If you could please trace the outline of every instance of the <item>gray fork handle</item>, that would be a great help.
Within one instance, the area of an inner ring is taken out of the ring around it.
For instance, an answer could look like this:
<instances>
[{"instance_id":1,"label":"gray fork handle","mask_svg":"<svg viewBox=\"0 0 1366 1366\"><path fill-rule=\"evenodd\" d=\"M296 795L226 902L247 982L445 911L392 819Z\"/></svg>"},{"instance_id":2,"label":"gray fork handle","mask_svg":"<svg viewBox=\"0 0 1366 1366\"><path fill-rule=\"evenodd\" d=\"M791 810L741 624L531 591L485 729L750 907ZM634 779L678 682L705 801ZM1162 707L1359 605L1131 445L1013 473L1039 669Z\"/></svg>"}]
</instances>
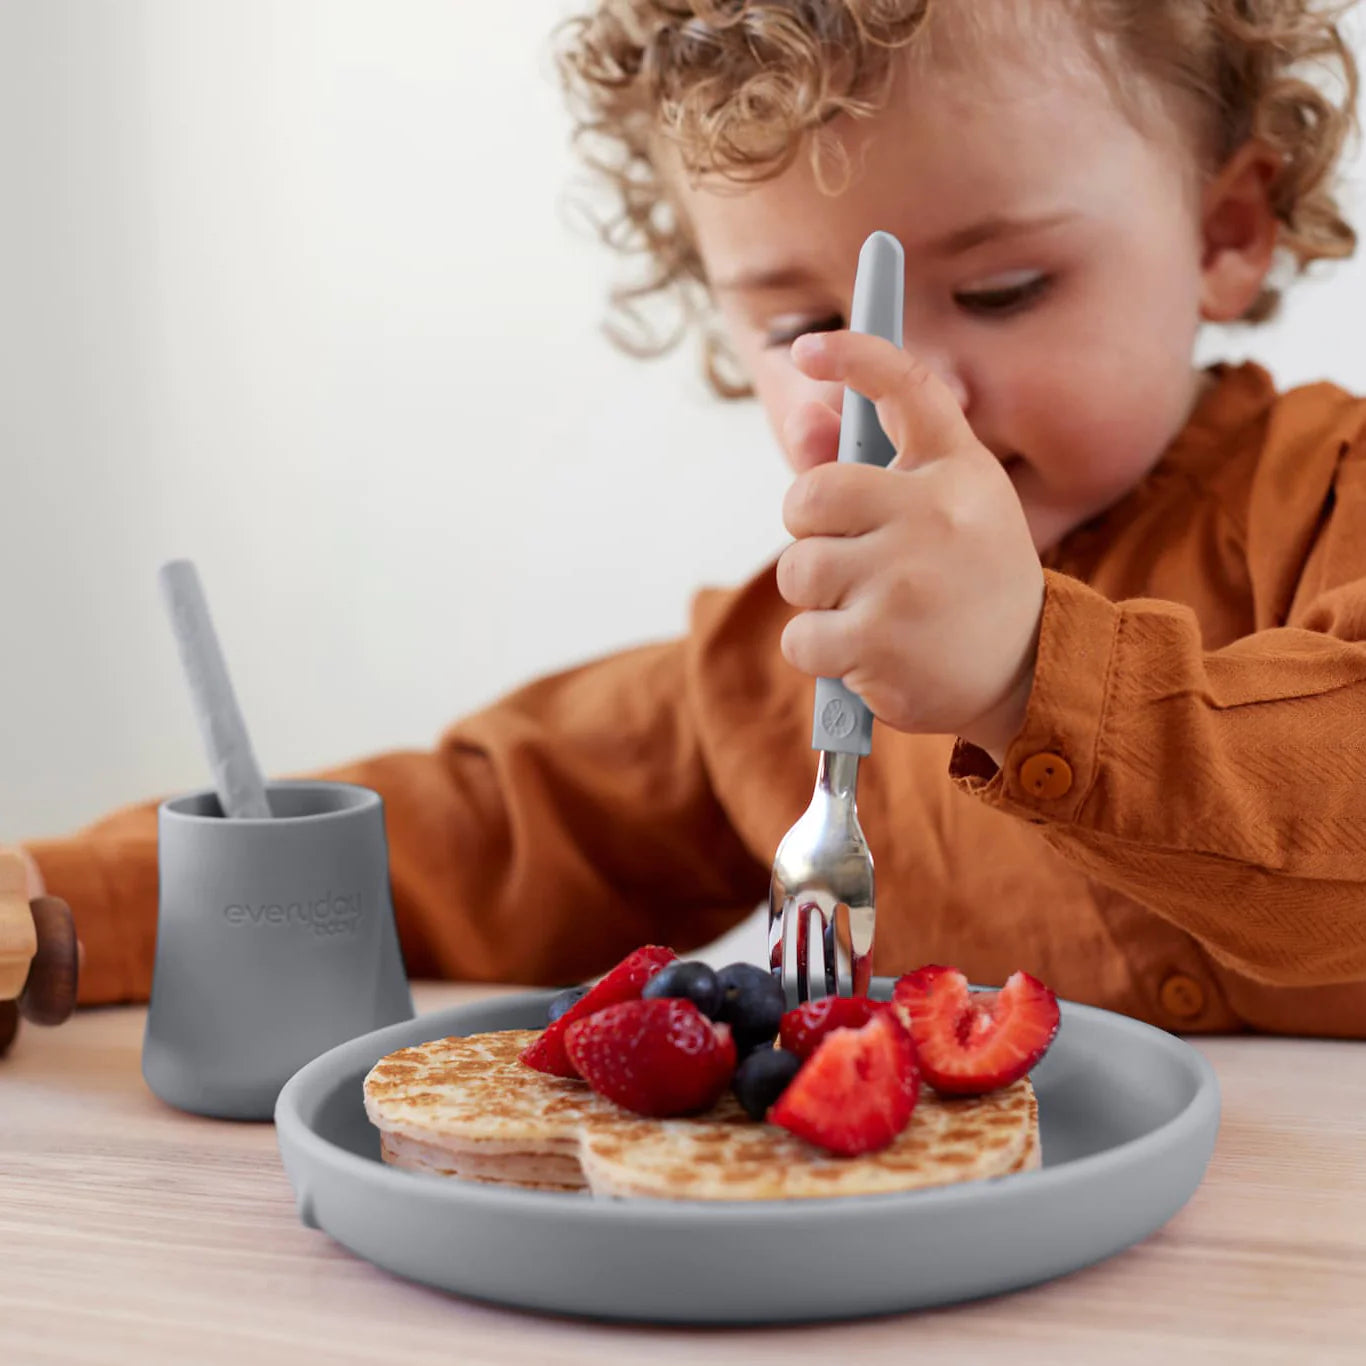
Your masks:
<instances>
[{"instance_id":1,"label":"gray fork handle","mask_svg":"<svg viewBox=\"0 0 1366 1366\"><path fill-rule=\"evenodd\" d=\"M901 347L903 325L904 255L898 239L880 230L867 238L860 252L851 310L850 330L880 336ZM873 717L863 700L837 679L820 678L816 681L812 749L862 755L870 754ZM838 461L886 466L895 455L894 447L881 428L873 403L847 386L843 397Z\"/></svg>"}]
</instances>

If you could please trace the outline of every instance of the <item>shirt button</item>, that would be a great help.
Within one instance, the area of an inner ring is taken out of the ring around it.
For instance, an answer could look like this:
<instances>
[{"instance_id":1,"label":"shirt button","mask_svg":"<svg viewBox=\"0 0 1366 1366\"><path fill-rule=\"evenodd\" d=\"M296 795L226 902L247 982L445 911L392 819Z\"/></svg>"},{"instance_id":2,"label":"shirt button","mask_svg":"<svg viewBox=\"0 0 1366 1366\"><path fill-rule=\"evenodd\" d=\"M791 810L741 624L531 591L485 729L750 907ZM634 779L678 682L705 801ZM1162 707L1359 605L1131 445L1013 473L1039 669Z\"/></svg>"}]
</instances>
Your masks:
<instances>
[{"instance_id":1,"label":"shirt button","mask_svg":"<svg viewBox=\"0 0 1366 1366\"><path fill-rule=\"evenodd\" d=\"M1192 1018L1200 1014L1204 1008L1206 999L1204 990L1197 980L1183 973L1173 973L1163 981L1159 990L1159 999L1162 1006L1169 1013L1180 1018Z\"/></svg>"},{"instance_id":2,"label":"shirt button","mask_svg":"<svg viewBox=\"0 0 1366 1366\"><path fill-rule=\"evenodd\" d=\"M1036 796L1050 801L1065 796L1072 786L1073 774L1070 765L1060 756L1051 752L1043 752L1029 757L1020 766L1019 777L1024 788Z\"/></svg>"}]
</instances>

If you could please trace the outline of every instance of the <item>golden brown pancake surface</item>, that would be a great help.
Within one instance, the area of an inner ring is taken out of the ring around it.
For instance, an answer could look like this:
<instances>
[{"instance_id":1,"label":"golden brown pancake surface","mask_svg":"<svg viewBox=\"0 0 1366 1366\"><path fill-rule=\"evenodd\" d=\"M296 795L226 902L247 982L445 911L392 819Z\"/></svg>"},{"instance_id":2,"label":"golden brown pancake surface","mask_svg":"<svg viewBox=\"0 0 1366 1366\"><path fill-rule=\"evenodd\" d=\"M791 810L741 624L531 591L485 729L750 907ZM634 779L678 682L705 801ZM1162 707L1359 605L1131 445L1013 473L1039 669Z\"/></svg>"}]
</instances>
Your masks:
<instances>
[{"instance_id":1,"label":"golden brown pancake surface","mask_svg":"<svg viewBox=\"0 0 1366 1366\"><path fill-rule=\"evenodd\" d=\"M601 1196L715 1200L812 1198L908 1190L999 1176L1039 1166L1037 1103L1028 1078L978 1098L942 1097L925 1085L908 1127L884 1150L852 1158L832 1156L776 1126L751 1121L729 1093L703 1115L665 1120L638 1117L597 1095L583 1081L548 1076L522 1064L518 1056L540 1031L511 1030L435 1039L380 1058L364 1080L365 1111L381 1133L381 1157L394 1166L483 1182L552 1190L586 1190Z\"/></svg>"}]
</instances>

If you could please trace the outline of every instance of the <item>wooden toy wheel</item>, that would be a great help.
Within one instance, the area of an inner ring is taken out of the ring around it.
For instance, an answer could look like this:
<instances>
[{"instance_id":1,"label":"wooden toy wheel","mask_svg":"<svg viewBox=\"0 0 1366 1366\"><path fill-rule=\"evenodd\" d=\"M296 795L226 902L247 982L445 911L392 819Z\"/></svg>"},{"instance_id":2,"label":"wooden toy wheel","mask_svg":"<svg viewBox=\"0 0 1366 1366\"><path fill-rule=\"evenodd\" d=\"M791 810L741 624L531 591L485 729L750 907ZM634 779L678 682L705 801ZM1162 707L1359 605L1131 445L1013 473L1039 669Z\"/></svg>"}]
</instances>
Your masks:
<instances>
[{"instance_id":1,"label":"wooden toy wheel","mask_svg":"<svg viewBox=\"0 0 1366 1366\"><path fill-rule=\"evenodd\" d=\"M79 967L78 948L73 916L66 902L54 896L44 896L29 901L39 942L24 988L17 1001L18 1009L23 1018L37 1025L54 1026L61 1024L73 1013L76 1005Z\"/></svg>"}]
</instances>

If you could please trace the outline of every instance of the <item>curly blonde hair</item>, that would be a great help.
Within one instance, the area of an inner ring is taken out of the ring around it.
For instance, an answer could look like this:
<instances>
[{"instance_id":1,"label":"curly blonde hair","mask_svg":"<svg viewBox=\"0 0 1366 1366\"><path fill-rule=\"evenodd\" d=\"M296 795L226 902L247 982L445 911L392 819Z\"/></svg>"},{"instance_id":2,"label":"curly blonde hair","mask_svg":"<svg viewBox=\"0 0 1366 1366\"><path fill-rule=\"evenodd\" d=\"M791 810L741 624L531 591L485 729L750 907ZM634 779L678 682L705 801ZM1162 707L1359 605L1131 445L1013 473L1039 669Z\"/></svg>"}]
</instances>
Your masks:
<instances>
[{"instance_id":1,"label":"curly blonde hair","mask_svg":"<svg viewBox=\"0 0 1366 1366\"><path fill-rule=\"evenodd\" d=\"M618 346L649 357L670 350L691 327L701 334L704 372L715 391L730 398L749 394L721 332L696 246L671 202L659 160L661 141L673 148L688 174L717 174L740 183L777 177L806 148L817 164L833 150L826 127L838 114L867 118L885 101L900 50L933 45L941 15L984 14L985 5L948 11L944 0L597 0L591 12L569 19L557 29L556 62L574 123L574 143L611 207L591 215L600 237L620 254L644 258L643 277L613 286L606 329ZM1339 24L1353 0L1013 0L1016 6L1078 23L1119 93L1128 69L1199 114L1205 168L1212 173L1246 140L1258 138L1280 158L1269 195L1279 223L1280 252L1301 274L1313 261L1351 256L1357 237L1336 203L1334 179L1348 136L1356 128L1357 65ZM675 324L662 336L652 328L641 305L667 299L676 306ZM1277 308L1281 291L1268 285L1243 320L1264 322ZM1330 88L1310 79L1316 67Z\"/></svg>"}]
</instances>

